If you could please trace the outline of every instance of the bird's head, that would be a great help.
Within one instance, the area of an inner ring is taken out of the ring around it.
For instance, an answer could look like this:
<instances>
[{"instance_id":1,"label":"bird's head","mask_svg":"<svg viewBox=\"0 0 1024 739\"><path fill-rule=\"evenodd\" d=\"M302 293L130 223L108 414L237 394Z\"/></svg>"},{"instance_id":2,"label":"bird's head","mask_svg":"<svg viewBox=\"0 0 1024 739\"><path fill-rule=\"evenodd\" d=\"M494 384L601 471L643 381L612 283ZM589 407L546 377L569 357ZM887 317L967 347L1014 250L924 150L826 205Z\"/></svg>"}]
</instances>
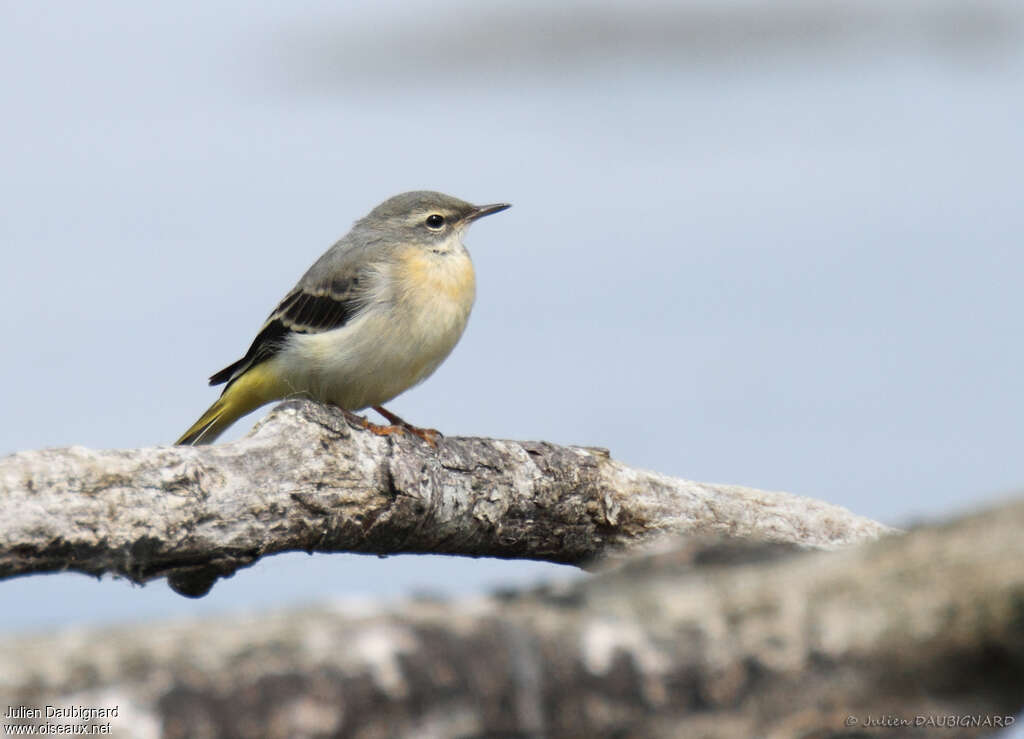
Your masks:
<instances>
[{"instance_id":1,"label":"bird's head","mask_svg":"<svg viewBox=\"0 0 1024 739\"><path fill-rule=\"evenodd\" d=\"M462 236L470 223L482 217L502 211L512 206L505 203L500 203L478 206L439 192L429 191L413 191L397 195L381 203L355 225L358 229L393 239L398 239L405 243L415 243L434 250L446 251L460 244Z\"/></svg>"}]
</instances>

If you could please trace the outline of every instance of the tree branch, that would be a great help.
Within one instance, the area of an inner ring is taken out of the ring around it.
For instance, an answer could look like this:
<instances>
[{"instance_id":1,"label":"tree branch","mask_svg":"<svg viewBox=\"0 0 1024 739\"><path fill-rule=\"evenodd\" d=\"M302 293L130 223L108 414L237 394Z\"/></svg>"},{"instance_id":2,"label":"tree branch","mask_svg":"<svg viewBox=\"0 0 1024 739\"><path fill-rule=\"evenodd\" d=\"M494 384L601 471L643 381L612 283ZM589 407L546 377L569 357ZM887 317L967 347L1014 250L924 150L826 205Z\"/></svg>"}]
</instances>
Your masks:
<instances>
[{"instance_id":1,"label":"tree branch","mask_svg":"<svg viewBox=\"0 0 1024 739\"><path fill-rule=\"evenodd\" d=\"M111 728L169 736L505 736L786 737L971 737L991 734L1013 721L1024 702L1024 503L1017 504L838 552L778 555L778 547L737 544L655 555L585 580L507 596L443 602L420 599L384 607L353 604L189 622L89 630L0 640L0 706L78 705L121 708Z\"/></svg>"},{"instance_id":2,"label":"tree branch","mask_svg":"<svg viewBox=\"0 0 1024 739\"><path fill-rule=\"evenodd\" d=\"M269 554L295 550L311 552L430 553L536 559L585 566L598 559L638 552L666 535L727 536L828 550L876 538L893 530L832 505L801 497L733 486L690 482L630 468L611 459L605 450L549 444L469 438L444 438L436 449L404 433L383 438L352 426L337 410L302 400L280 405L243 440L211 447L162 447L131 450L92 450L78 447L17 453L0 461L0 577L69 569L90 574L114 573L140 583L164 575L178 592L195 597L206 593L216 580Z\"/></svg>"}]
</instances>

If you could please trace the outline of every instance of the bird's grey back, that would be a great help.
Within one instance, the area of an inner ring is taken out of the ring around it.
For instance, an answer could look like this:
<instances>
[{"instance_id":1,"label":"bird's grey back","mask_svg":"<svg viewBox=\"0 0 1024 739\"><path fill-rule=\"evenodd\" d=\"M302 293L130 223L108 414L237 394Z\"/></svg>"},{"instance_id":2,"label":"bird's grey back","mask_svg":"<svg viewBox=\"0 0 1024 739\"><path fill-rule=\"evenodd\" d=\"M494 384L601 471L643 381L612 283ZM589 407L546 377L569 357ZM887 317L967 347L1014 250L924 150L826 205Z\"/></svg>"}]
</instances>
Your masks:
<instances>
[{"instance_id":1,"label":"bird's grey back","mask_svg":"<svg viewBox=\"0 0 1024 739\"><path fill-rule=\"evenodd\" d=\"M337 293L345 292L348 288L343 286L359 280L361 273L386 258L386 240L380 233L372 233L354 226L351 231L322 254L297 283L295 287L312 292L327 290Z\"/></svg>"}]
</instances>

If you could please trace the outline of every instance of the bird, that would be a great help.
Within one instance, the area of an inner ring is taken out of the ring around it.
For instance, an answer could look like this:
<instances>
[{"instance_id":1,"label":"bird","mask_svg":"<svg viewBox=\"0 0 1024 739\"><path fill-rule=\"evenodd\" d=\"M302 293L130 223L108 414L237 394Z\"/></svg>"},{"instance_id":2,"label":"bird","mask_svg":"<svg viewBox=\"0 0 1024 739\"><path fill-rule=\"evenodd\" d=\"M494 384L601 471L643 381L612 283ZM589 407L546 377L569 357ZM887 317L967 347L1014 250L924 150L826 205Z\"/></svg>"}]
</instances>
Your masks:
<instances>
[{"instance_id":1,"label":"bird","mask_svg":"<svg viewBox=\"0 0 1024 739\"><path fill-rule=\"evenodd\" d=\"M428 378L449 355L464 332L475 298L475 271L462 237L475 220L508 209L508 202L478 206L436 191L412 191L390 197L354 223L350 231L320 256L266 319L244 356L208 378L210 385L226 384L221 395L177 441L177 445L210 444L236 420L267 403L289 397L305 397L336 406L367 429L382 434L407 430L435 445L439 432L415 427L383 408L383 404ZM385 426L374 424L354 412L373 407L391 423Z\"/></svg>"}]
</instances>

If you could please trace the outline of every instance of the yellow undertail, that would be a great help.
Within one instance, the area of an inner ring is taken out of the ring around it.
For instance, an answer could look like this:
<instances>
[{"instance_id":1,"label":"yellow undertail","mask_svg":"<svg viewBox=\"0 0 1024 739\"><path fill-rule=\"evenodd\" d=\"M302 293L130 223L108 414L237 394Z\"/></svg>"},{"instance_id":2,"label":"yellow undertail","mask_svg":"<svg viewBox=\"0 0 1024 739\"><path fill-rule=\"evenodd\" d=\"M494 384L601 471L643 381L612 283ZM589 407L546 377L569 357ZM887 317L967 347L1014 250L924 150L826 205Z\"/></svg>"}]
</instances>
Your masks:
<instances>
[{"instance_id":1,"label":"yellow undertail","mask_svg":"<svg viewBox=\"0 0 1024 739\"><path fill-rule=\"evenodd\" d=\"M281 392L281 384L268 362L250 368L228 386L220 397L174 444L181 445L191 445L210 444L231 425L238 419L270 401L283 397L285 393Z\"/></svg>"}]
</instances>

